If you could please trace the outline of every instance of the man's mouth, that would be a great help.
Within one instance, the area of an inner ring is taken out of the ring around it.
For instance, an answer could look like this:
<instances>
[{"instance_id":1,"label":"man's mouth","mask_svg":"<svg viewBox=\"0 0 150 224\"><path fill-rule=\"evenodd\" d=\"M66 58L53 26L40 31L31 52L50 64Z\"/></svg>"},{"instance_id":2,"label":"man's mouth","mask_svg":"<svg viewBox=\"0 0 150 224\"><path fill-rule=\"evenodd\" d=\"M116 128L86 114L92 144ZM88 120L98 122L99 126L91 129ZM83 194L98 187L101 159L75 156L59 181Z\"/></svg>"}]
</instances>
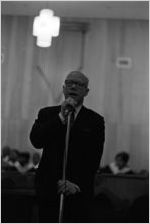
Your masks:
<instances>
[{"instance_id":1,"label":"man's mouth","mask_svg":"<svg viewBox=\"0 0 150 224\"><path fill-rule=\"evenodd\" d=\"M69 93L68 95L71 97L76 97L77 95L77 93Z\"/></svg>"}]
</instances>

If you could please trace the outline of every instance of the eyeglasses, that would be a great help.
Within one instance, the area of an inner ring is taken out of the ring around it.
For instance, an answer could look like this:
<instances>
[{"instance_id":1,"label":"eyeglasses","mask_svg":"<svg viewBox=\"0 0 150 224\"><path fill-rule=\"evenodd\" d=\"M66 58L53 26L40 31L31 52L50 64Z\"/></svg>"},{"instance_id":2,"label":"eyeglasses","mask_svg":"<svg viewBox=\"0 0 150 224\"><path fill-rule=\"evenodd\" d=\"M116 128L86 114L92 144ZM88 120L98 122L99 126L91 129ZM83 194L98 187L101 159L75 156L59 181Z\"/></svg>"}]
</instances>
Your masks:
<instances>
[{"instance_id":1,"label":"eyeglasses","mask_svg":"<svg viewBox=\"0 0 150 224\"><path fill-rule=\"evenodd\" d=\"M71 80L65 80L65 83L66 87L73 87L71 86L75 85L80 88L86 87L86 84L84 83L79 82Z\"/></svg>"}]
</instances>

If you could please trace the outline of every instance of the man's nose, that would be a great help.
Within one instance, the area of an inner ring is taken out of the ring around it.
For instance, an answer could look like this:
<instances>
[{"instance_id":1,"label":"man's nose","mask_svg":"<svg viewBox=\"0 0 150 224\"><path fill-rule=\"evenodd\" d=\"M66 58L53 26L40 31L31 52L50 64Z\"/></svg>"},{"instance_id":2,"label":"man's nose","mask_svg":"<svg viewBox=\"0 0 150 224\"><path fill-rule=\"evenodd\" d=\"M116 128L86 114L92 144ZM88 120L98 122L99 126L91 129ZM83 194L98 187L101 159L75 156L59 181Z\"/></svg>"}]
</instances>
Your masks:
<instances>
[{"instance_id":1,"label":"man's nose","mask_svg":"<svg viewBox=\"0 0 150 224\"><path fill-rule=\"evenodd\" d=\"M76 87L76 84L74 83L73 82L72 87Z\"/></svg>"},{"instance_id":2,"label":"man's nose","mask_svg":"<svg viewBox=\"0 0 150 224\"><path fill-rule=\"evenodd\" d=\"M72 88L76 88L76 84L75 83L71 83L73 84L69 87Z\"/></svg>"}]
</instances>

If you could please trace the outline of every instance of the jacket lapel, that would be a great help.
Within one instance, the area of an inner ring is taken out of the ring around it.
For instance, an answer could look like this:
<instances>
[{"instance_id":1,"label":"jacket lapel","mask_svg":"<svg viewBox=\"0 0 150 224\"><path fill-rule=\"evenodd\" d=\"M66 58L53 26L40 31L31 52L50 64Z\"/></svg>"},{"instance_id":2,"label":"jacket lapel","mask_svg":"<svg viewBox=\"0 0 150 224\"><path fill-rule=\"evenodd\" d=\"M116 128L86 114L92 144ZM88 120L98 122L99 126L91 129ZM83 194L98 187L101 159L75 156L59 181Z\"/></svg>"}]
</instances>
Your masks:
<instances>
[{"instance_id":1,"label":"jacket lapel","mask_svg":"<svg viewBox=\"0 0 150 224\"><path fill-rule=\"evenodd\" d=\"M81 123L84 119L85 121L85 114L87 109L83 106L82 107L79 112L75 120L74 126L75 126L79 123Z\"/></svg>"}]
</instances>

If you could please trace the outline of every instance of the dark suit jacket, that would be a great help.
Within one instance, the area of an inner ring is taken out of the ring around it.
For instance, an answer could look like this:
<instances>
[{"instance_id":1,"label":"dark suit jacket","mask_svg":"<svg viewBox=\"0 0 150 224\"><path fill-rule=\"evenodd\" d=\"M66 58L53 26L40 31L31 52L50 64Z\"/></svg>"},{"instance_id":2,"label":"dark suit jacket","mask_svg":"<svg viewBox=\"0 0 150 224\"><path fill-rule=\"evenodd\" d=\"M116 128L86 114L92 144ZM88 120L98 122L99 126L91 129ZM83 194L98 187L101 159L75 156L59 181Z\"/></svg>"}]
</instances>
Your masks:
<instances>
[{"instance_id":1,"label":"dark suit jacket","mask_svg":"<svg viewBox=\"0 0 150 224\"><path fill-rule=\"evenodd\" d=\"M82 195L86 197L92 196L93 192L93 183L95 175L96 170L98 169L103 150L104 140L104 118L95 112L82 106L82 107L75 121L70 133L70 139L68 152L67 175L67 179L76 184L80 187ZM63 154L65 147L66 125L62 124L58 114L59 114L61 107L59 106L50 107L44 108L39 111L38 117L35 121L30 134L30 138L31 142L35 148L43 148L43 152L39 167L37 171L36 182L37 191L40 197L47 199L55 200L57 196L57 181L62 178L62 168Z\"/></svg>"}]
</instances>

